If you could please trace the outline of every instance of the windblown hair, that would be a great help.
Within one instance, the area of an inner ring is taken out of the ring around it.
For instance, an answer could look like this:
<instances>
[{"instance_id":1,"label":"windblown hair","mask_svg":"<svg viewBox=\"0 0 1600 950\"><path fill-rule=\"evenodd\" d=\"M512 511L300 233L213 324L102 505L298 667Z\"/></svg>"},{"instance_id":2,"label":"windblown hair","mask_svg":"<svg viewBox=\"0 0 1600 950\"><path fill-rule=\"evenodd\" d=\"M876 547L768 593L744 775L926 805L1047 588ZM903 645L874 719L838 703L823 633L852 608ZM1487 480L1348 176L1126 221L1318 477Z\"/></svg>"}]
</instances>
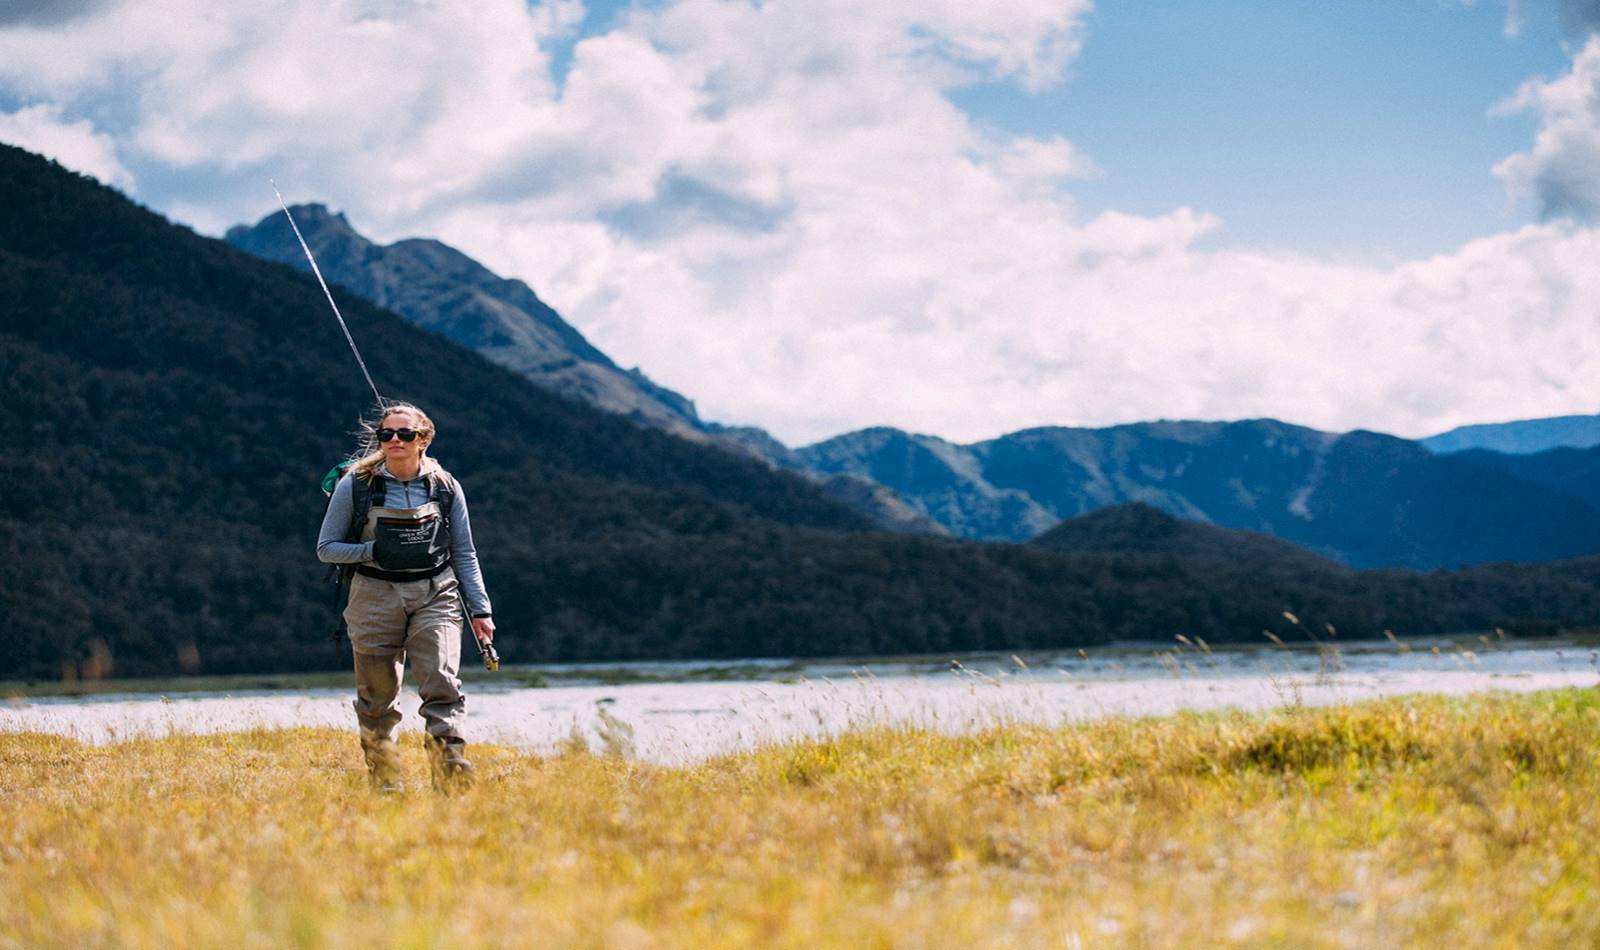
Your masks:
<instances>
[{"instance_id":1,"label":"windblown hair","mask_svg":"<svg viewBox=\"0 0 1600 950\"><path fill-rule=\"evenodd\" d=\"M356 459L349 469L351 475L370 479L378 465L386 458L382 448L375 435L387 417L403 411L411 415L415 423L413 427L418 433L418 438L427 443L432 443L436 430L433 422L418 406L405 402L396 401L387 403L375 418L362 421L357 450L352 457ZM437 462L427 456L425 446L421 463L421 474L430 474L441 469Z\"/></svg>"}]
</instances>

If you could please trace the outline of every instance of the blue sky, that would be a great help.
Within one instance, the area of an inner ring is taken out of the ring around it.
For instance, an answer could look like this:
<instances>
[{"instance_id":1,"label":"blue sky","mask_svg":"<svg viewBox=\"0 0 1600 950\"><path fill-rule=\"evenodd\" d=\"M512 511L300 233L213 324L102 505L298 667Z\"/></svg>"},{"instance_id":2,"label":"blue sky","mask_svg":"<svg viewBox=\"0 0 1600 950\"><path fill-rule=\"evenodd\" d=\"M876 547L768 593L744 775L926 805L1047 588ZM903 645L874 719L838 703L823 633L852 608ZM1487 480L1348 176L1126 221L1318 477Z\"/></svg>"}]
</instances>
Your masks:
<instances>
[{"instance_id":1,"label":"blue sky","mask_svg":"<svg viewBox=\"0 0 1600 950\"><path fill-rule=\"evenodd\" d=\"M1529 115L1491 116L1489 110L1531 76L1555 76L1569 63L1553 6L1528 5L1519 35L1506 37L1504 7L1488 3L1465 7L1429 0L1364 3L1188 1L1163 4L1101 3L1087 18L1085 47L1062 84L1041 94L1028 94L1011 83L988 83L955 92L951 99L979 118L1019 133L1069 135L1106 173L1074 189L1086 213L1112 208L1151 215L1185 204L1216 213L1227 223L1211 240L1226 244L1291 247L1307 251L1412 256L1431 254L1527 221L1531 210L1509 199L1490 167L1527 144L1536 124Z\"/></svg>"},{"instance_id":2,"label":"blue sky","mask_svg":"<svg viewBox=\"0 0 1600 950\"><path fill-rule=\"evenodd\" d=\"M1103 425L1159 418L1273 417L1330 430L1368 428L1419 437L1467 423L1596 411L1600 369L1600 230L1600 8L1588 0L1332 2L970 0L483 0L470 6L383 0L286 0L269 8L191 0L60 0L0 11L0 139L43 152L208 235L274 211L268 176L294 201L324 201L377 241L435 236L532 287L607 354L694 398L707 419L763 426L793 445L880 423L966 441L1037 425Z\"/></svg>"}]
</instances>

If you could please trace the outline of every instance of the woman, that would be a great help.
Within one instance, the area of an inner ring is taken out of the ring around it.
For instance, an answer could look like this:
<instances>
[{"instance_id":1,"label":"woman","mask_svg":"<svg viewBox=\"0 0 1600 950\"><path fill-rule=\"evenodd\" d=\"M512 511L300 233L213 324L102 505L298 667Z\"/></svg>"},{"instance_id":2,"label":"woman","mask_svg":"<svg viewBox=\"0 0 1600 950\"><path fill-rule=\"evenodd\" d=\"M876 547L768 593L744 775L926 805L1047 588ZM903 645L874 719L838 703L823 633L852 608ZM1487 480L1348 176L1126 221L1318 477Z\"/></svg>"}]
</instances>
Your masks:
<instances>
[{"instance_id":1,"label":"woman","mask_svg":"<svg viewBox=\"0 0 1600 950\"><path fill-rule=\"evenodd\" d=\"M354 654L360 739L372 784L382 791L403 791L394 739L401 714L397 702L403 662L408 656L419 693L434 784L442 789L472 779L461 730L466 712L459 677L463 601L470 612L472 631L482 642L492 641L495 627L472 539L464 493L452 477L426 453L436 432L432 421L417 407L404 403L390 403L376 426L366 425L363 452L335 487L318 537L319 560L353 568L348 603L344 611Z\"/></svg>"}]
</instances>

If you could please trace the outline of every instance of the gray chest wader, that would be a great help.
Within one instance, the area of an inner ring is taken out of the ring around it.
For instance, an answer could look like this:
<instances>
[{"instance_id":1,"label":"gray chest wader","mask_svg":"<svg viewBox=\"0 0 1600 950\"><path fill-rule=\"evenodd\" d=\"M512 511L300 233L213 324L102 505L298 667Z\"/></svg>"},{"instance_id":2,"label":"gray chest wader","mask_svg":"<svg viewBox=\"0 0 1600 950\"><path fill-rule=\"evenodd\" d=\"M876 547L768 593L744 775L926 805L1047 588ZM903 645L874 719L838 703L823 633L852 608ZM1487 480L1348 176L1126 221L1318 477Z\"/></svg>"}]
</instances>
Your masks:
<instances>
[{"instance_id":1,"label":"gray chest wader","mask_svg":"<svg viewBox=\"0 0 1600 950\"><path fill-rule=\"evenodd\" d=\"M357 693L354 705L369 773L382 788L398 773L394 752L400 718L399 696L403 667L409 664L421 703L419 710L427 737L425 745L436 784L470 773L470 765L463 756L466 707L459 677L462 626L465 610L451 565L445 475L430 475L424 503L403 508L380 502L377 491L369 493L354 541L373 543L374 562L356 566L344 615L351 636Z\"/></svg>"}]
</instances>

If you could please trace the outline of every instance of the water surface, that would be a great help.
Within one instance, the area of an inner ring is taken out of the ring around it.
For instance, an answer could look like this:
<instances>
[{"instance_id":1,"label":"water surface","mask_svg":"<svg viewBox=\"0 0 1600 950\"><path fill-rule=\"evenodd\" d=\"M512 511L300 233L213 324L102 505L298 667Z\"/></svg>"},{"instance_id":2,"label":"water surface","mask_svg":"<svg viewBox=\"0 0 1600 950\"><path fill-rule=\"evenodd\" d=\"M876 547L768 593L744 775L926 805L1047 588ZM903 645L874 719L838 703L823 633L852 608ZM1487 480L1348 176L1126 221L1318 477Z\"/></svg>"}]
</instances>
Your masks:
<instances>
[{"instance_id":1,"label":"water surface","mask_svg":"<svg viewBox=\"0 0 1600 950\"><path fill-rule=\"evenodd\" d=\"M531 671L509 670L468 683L469 738L545 753L575 739L661 762L681 762L786 739L824 735L859 726L908 723L963 732L1008 722L1059 723L1116 715L1162 715L1185 709L1262 709L1293 704L1319 705L1411 693L1459 694L1489 690L1523 691L1600 684L1600 656L1590 646L1572 641L1526 646L1490 640L1467 645L1448 641L1346 647L1336 652L1275 649L1124 648L1045 655L817 662L761 660L716 667L711 680L703 663L615 664L539 668L548 688L523 687ZM259 690L178 694L123 693L76 697L14 697L0 703L0 730L56 733L98 742L171 734L292 726L354 727L350 689ZM408 688L402 698L403 730L420 730L416 694Z\"/></svg>"}]
</instances>

